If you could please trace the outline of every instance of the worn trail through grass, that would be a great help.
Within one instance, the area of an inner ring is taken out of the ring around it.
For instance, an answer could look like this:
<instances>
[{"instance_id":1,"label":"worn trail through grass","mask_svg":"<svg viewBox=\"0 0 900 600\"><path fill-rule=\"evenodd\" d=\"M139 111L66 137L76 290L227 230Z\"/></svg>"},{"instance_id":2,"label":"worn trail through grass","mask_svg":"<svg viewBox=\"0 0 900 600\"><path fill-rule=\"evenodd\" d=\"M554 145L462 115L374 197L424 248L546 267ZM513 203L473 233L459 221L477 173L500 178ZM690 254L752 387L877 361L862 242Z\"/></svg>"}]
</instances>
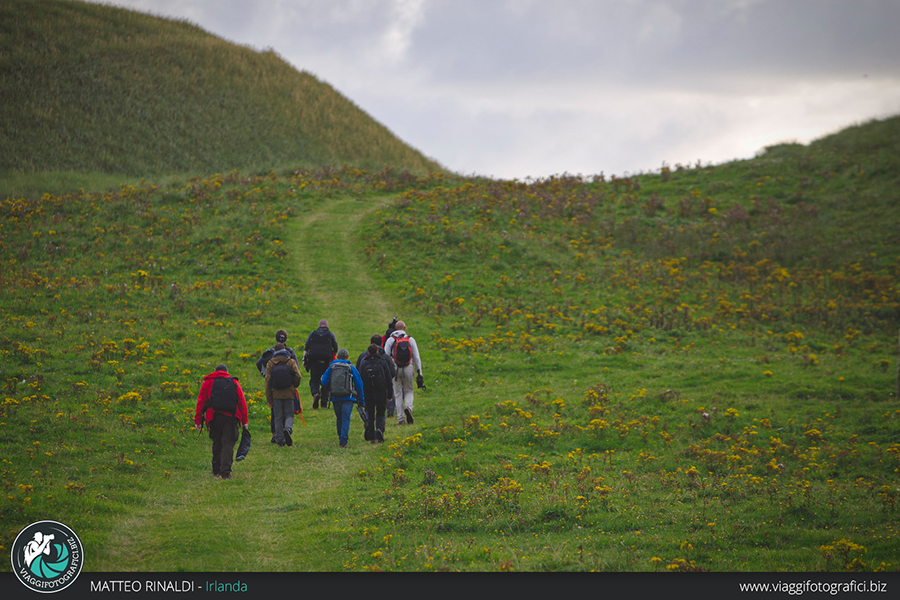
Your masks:
<instances>
[{"instance_id":1,"label":"worn trail through grass","mask_svg":"<svg viewBox=\"0 0 900 600\"><path fill-rule=\"evenodd\" d=\"M210 442L205 432L172 451L184 453L163 485L150 486L124 517L113 523L112 542L103 548L104 555L92 557L94 571L320 571L340 569L342 560L333 551L350 516L340 490L360 471L386 453L388 444L373 446L363 441L361 421L354 415L349 449L339 449L332 409L313 411L309 400L308 373L301 384L305 425L296 420L293 448L279 448L270 443L269 425L264 409L251 414L252 448L247 460L236 464L231 481L221 481L208 473ZM365 270L360 246L353 238L363 217L392 198L361 199L345 198L328 200L298 218L286 243L291 263L285 277L297 282L296 291L305 314L296 314L289 306L284 312L290 344L299 354L306 337L321 317L327 318L340 346L348 348L354 362L373 334L383 332L395 309L388 297L378 291ZM243 383L256 389L262 384L260 380Z\"/></svg>"}]
</instances>

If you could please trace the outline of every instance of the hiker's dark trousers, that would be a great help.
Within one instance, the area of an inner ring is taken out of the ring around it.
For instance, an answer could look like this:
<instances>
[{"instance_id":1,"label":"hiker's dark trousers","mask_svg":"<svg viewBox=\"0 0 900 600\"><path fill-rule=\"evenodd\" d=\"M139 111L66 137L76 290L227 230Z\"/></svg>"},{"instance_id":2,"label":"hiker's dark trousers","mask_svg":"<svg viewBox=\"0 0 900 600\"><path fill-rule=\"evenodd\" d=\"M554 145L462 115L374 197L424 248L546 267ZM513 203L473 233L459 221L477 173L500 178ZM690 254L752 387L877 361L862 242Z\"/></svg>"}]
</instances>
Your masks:
<instances>
[{"instance_id":1,"label":"hiker's dark trousers","mask_svg":"<svg viewBox=\"0 0 900 600\"><path fill-rule=\"evenodd\" d=\"M321 379L328 368L329 364L330 363L311 360L309 360L308 365L310 369L309 374L310 375L309 384L311 395L315 398L320 393L321 383Z\"/></svg>"},{"instance_id":2,"label":"hiker's dark trousers","mask_svg":"<svg viewBox=\"0 0 900 600\"><path fill-rule=\"evenodd\" d=\"M239 437L239 420L235 417L216 413L209 425L209 436L212 441L212 473L225 478L230 477L233 463L235 445Z\"/></svg>"},{"instance_id":3,"label":"hiker's dark trousers","mask_svg":"<svg viewBox=\"0 0 900 600\"><path fill-rule=\"evenodd\" d=\"M294 398L288 398L286 399L273 399L273 417L275 421L274 438L275 442L282 447L285 443L285 439L284 434L285 430L292 431L293 427L294 409Z\"/></svg>"},{"instance_id":4,"label":"hiker's dark trousers","mask_svg":"<svg viewBox=\"0 0 900 600\"><path fill-rule=\"evenodd\" d=\"M376 429L383 433L385 429L386 399L382 398L376 400L367 395L365 398L365 405L368 419L365 428L365 440L375 440L374 433Z\"/></svg>"}]
</instances>

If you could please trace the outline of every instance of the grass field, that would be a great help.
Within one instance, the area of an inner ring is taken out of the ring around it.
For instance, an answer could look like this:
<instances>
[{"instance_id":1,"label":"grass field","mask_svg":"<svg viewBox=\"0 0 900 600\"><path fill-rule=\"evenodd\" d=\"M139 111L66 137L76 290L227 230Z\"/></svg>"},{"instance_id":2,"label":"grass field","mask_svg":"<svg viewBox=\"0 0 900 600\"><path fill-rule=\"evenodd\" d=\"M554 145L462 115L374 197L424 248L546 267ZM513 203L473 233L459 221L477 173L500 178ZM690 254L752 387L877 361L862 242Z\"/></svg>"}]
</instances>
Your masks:
<instances>
[{"instance_id":1,"label":"grass field","mask_svg":"<svg viewBox=\"0 0 900 600\"><path fill-rule=\"evenodd\" d=\"M0 337L2 476L1 543L7 548L20 528L43 517L58 519L79 531L95 571L897 571L900 427L896 390L898 317L900 313L896 119L860 127L807 146L778 146L756 159L709 167L683 167L627 179L571 178L511 182L345 168L216 175L161 185L123 185L110 191L9 198L2 204ZM417 393L415 426L389 426L385 445L363 443L361 422L353 421L350 449L339 450L331 411L306 411L293 449L268 444L267 408L254 361L282 326L296 348L323 316L354 358L394 315L403 318L422 349L427 390ZM199 380L221 360L241 379L250 400L254 448L229 482L208 475L209 441L191 428ZM216 545L202 534L221 519L235 524Z\"/></svg>"}]
</instances>

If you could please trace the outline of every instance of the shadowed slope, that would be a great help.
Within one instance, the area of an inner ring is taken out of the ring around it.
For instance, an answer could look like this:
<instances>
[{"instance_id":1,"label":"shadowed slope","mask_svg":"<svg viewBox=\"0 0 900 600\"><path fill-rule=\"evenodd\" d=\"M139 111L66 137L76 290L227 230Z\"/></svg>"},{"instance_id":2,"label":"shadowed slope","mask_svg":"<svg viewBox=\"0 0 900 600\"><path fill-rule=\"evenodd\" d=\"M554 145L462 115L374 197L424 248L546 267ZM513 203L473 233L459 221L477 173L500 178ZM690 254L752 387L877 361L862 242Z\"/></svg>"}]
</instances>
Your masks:
<instances>
[{"instance_id":1,"label":"shadowed slope","mask_svg":"<svg viewBox=\"0 0 900 600\"><path fill-rule=\"evenodd\" d=\"M187 22L170 20L117 8L64 0L1 0L0 15L0 171L99 171L140 176L181 172L205 172L347 163L375 169L387 164L420 172L438 169L438 165L412 149L327 84L308 73L298 71L271 50L261 52L220 39Z\"/></svg>"}]
</instances>

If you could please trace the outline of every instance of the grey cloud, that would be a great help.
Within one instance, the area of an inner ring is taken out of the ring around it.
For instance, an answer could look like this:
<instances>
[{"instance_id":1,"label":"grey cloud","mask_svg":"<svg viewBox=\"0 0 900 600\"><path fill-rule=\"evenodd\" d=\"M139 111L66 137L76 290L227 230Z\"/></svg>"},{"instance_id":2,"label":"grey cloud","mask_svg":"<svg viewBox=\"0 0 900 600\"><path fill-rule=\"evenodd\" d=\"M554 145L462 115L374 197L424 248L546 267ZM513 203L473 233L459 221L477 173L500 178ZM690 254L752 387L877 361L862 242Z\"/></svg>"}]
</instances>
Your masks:
<instances>
[{"instance_id":1,"label":"grey cloud","mask_svg":"<svg viewBox=\"0 0 900 600\"><path fill-rule=\"evenodd\" d=\"M626 2L619 0L423 0L421 21L412 29L406 60L400 66L426 76L432 81L556 81L577 76L642 86L685 85L718 86L748 78L776 80L800 77L900 77L900 36L895 34L900 18L900 3L893 0L634 0ZM115 4L158 14L184 17L225 38L261 48L272 46L282 54L294 56L300 69L322 56L353 63L387 62L382 39L403 15L403 4L388 0L217 0L121 0Z\"/></svg>"},{"instance_id":2,"label":"grey cloud","mask_svg":"<svg viewBox=\"0 0 900 600\"><path fill-rule=\"evenodd\" d=\"M900 17L900 2L872 0L850 3L837 0L770 1L740 4L718 1L661 1L535 2L516 12L507 11L502 3L471 0L441 0L429 4L425 21L415 34L412 50L414 63L428 65L435 79L483 80L497 78L522 79L559 78L583 76L633 82L639 85L731 81L746 77L786 78L823 73L847 77L870 75L900 76L900 37L893 34Z\"/></svg>"}]
</instances>

